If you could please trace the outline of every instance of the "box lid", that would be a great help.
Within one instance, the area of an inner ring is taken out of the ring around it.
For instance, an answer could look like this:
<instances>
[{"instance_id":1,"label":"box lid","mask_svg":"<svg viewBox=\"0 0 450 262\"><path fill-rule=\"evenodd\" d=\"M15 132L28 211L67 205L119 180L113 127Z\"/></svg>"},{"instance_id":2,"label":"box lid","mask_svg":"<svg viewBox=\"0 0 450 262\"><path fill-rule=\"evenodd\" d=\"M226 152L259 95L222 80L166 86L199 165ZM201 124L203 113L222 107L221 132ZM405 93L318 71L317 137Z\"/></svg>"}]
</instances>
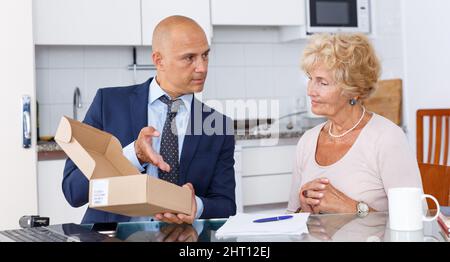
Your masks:
<instances>
[{"instance_id":1,"label":"box lid","mask_svg":"<svg viewBox=\"0 0 450 262\"><path fill-rule=\"evenodd\" d=\"M64 115L60 122L55 136L55 140L58 144L77 166L88 179L92 179L132 175L140 174L139 170L131 164L131 162L122 154L122 147L119 140L112 135L88 125L72 119Z\"/></svg>"}]
</instances>

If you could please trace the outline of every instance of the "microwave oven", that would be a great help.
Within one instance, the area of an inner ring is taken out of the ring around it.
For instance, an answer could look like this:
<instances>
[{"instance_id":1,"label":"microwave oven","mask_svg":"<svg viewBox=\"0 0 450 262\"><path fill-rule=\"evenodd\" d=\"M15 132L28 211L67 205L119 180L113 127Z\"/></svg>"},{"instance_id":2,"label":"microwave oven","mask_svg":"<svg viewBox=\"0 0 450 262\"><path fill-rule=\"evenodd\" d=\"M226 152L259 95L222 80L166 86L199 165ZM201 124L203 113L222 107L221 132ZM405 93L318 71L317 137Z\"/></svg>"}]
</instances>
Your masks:
<instances>
[{"instance_id":1,"label":"microwave oven","mask_svg":"<svg viewBox=\"0 0 450 262\"><path fill-rule=\"evenodd\" d=\"M370 4L369 0L306 0L306 14L307 19L306 32L309 34L329 32L327 33L346 32L353 32L370 33Z\"/></svg>"}]
</instances>

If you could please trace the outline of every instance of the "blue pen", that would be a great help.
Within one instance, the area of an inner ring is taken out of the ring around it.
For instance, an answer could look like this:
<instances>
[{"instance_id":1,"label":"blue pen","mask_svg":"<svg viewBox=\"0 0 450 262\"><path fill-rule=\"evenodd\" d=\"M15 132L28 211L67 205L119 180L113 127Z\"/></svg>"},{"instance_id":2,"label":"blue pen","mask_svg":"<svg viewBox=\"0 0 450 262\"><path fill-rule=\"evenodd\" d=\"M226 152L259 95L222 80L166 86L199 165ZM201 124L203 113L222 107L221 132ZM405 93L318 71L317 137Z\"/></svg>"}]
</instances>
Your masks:
<instances>
[{"instance_id":1,"label":"blue pen","mask_svg":"<svg viewBox=\"0 0 450 262\"><path fill-rule=\"evenodd\" d=\"M271 217L259 219L252 221L255 223L259 223L270 222L284 220L289 219L294 217L291 215L287 215L285 216L281 216Z\"/></svg>"}]
</instances>

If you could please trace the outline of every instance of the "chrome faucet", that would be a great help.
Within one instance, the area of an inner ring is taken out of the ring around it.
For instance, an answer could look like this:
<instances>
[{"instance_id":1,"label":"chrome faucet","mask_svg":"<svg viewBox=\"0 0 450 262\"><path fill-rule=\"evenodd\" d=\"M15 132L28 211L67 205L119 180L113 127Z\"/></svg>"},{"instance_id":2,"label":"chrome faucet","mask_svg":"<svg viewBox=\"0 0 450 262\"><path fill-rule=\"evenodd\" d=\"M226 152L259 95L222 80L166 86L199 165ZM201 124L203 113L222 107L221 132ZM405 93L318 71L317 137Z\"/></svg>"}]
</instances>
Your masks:
<instances>
[{"instance_id":1,"label":"chrome faucet","mask_svg":"<svg viewBox=\"0 0 450 262\"><path fill-rule=\"evenodd\" d=\"M79 87L76 87L74 91L73 98L73 117L76 121L78 117L77 114L79 112L77 112L79 108L82 108L81 97L81 93Z\"/></svg>"},{"instance_id":2,"label":"chrome faucet","mask_svg":"<svg viewBox=\"0 0 450 262\"><path fill-rule=\"evenodd\" d=\"M264 124L263 126L258 126L254 127L253 133L256 134L261 131L268 131L275 123L280 122L280 120L291 117L305 114L308 111L301 110L303 111L299 111L287 114L280 117L274 120L273 122ZM294 127L294 123L291 121L289 121L286 126L286 127L288 130L292 130Z\"/></svg>"}]
</instances>

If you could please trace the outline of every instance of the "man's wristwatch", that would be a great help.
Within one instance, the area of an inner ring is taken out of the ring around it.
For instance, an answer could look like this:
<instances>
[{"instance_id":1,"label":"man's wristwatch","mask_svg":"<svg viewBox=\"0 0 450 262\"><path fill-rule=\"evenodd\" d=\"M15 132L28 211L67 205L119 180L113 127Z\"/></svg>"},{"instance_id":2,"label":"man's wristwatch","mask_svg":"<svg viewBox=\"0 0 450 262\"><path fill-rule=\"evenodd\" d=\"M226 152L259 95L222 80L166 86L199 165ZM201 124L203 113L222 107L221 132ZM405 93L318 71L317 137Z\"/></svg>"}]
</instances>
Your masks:
<instances>
[{"instance_id":1,"label":"man's wristwatch","mask_svg":"<svg viewBox=\"0 0 450 262\"><path fill-rule=\"evenodd\" d=\"M356 206L357 210L357 216L361 218L362 218L368 215L369 211L369 206L365 203L361 201L359 202L358 202Z\"/></svg>"}]
</instances>

